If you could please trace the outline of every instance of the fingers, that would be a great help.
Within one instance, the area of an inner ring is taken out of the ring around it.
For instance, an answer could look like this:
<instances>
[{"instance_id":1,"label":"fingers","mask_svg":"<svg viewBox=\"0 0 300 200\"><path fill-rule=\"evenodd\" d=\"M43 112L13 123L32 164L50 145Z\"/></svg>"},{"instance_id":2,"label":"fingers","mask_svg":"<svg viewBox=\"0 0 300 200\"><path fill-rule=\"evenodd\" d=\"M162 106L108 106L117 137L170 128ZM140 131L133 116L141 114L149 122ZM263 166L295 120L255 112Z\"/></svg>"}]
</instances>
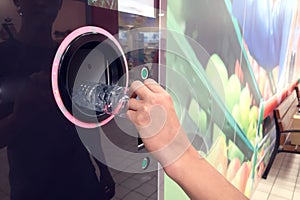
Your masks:
<instances>
[{"instance_id":1,"label":"fingers","mask_svg":"<svg viewBox=\"0 0 300 200\"><path fill-rule=\"evenodd\" d=\"M148 79L144 81L144 85L141 81L133 81L129 89L128 94L131 98L129 100L127 104L129 119L135 121L134 116L135 118L137 114L135 111L139 112L137 113L146 112L147 114L147 110L145 106L148 101L154 98L155 98L155 93L160 93L164 92L164 90L157 82L152 79ZM139 98L137 99L134 97L138 96Z\"/></svg>"},{"instance_id":2,"label":"fingers","mask_svg":"<svg viewBox=\"0 0 300 200\"><path fill-rule=\"evenodd\" d=\"M155 80L151 79L146 79L143 84L141 81L134 81L131 85L128 93L130 97L135 98L137 95L140 99L144 99L148 97L152 93L160 93L165 91Z\"/></svg>"},{"instance_id":3,"label":"fingers","mask_svg":"<svg viewBox=\"0 0 300 200\"><path fill-rule=\"evenodd\" d=\"M144 110L138 111L132 110L128 110L126 113L129 120L133 122L136 127L139 131L140 133L140 128L148 126L151 122L151 118L149 113Z\"/></svg>"},{"instance_id":4,"label":"fingers","mask_svg":"<svg viewBox=\"0 0 300 200\"><path fill-rule=\"evenodd\" d=\"M155 80L151 79L146 79L144 82L144 83L147 87L148 88L153 92L156 93L161 93L165 91L164 88L161 87Z\"/></svg>"},{"instance_id":5,"label":"fingers","mask_svg":"<svg viewBox=\"0 0 300 200\"><path fill-rule=\"evenodd\" d=\"M128 93L131 98L135 98L137 95L140 99L144 99L148 97L149 95L150 90L140 81L133 81L129 89Z\"/></svg>"},{"instance_id":6,"label":"fingers","mask_svg":"<svg viewBox=\"0 0 300 200\"><path fill-rule=\"evenodd\" d=\"M133 122L137 121L135 119L135 113L136 111L131 110L127 110L126 114L128 119Z\"/></svg>"},{"instance_id":7,"label":"fingers","mask_svg":"<svg viewBox=\"0 0 300 200\"><path fill-rule=\"evenodd\" d=\"M130 98L132 99L129 99L127 106L128 104L128 110L134 110L134 111L138 110L141 106L141 102L140 101L142 100L138 100L134 98Z\"/></svg>"}]
</instances>

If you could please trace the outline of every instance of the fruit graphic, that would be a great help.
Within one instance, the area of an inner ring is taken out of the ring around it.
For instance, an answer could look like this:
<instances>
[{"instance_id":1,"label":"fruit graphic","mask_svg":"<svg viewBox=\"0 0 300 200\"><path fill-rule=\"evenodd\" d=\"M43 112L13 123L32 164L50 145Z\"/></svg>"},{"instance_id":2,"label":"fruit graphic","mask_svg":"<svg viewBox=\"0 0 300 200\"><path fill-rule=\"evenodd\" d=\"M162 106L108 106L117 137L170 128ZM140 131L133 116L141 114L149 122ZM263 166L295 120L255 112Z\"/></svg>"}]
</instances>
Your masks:
<instances>
[{"instance_id":1,"label":"fruit graphic","mask_svg":"<svg viewBox=\"0 0 300 200\"><path fill-rule=\"evenodd\" d=\"M249 117L251 101L250 91L248 87L246 86L242 89L240 97L240 103L239 103L241 115L241 120L243 131L245 131L246 132L248 127L249 121Z\"/></svg>"},{"instance_id":2,"label":"fruit graphic","mask_svg":"<svg viewBox=\"0 0 300 200\"><path fill-rule=\"evenodd\" d=\"M252 121L257 121L258 117L258 107L256 106L252 106L249 113L249 119L250 123Z\"/></svg>"},{"instance_id":3,"label":"fruit graphic","mask_svg":"<svg viewBox=\"0 0 300 200\"><path fill-rule=\"evenodd\" d=\"M254 181L252 177L251 176L251 172L250 174L247 181L244 193L246 197L250 198L253 188Z\"/></svg>"},{"instance_id":4,"label":"fruit graphic","mask_svg":"<svg viewBox=\"0 0 300 200\"><path fill-rule=\"evenodd\" d=\"M256 121L251 121L247 130L247 131L246 135L248 139L249 139L253 146L255 145L255 141L257 128L256 129L257 125L256 127Z\"/></svg>"},{"instance_id":5,"label":"fruit graphic","mask_svg":"<svg viewBox=\"0 0 300 200\"><path fill-rule=\"evenodd\" d=\"M229 110L231 111L233 109L234 105L238 104L240 99L241 90L241 86L240 81L237 75L233 74L234 75L231 75L228 81L228 83L226 93L226 105L227 105Z\"/></svg>"},{"instance_id":6,"label":"fruit graphic","mask_svg":"<svg viewBox=\"0 0 300 200\"><path fill-rule=\"evenodd\" d=\"M232 181L240 167L241 167L241 163L239 159L237 158L233 158L235 159L232 159L228 166L227 173L226 172L226 177L228 181Z\"/></svg>"},{"instance_id":7,"label":"fruit graphic","mask_svg":"<svg viewBox=\"0 0 300 200\"><path fill-rule=\"evenodd\" d=\"M207 157L206 158L210 164L214 167L224 176L226 176L228 159L227 156L227 155L226 136L223 134L221 134L216 140L214 144L213 144Z\"/></svg>"},{"instance_id":8,"label":"fruit graphic","mask_svg":"<svg viewBox=\"0 0 300 200\"><path fill-rule=\"evenodd\" d=\"M234 106L232 110L232 115L235 120L240 127L242 127L242 121L240 108L239 104L238 104L234 105Z\"/></svg>"},{"instance_id":9,"label":"fruit graphic","mask_svg":"<svg viewBox=\"0 0 300 200\"><path fill-rule=\"evenodd\" d=\"M235 67L235 74L230 75L228 80L228 72L226 67L224 63L221 59L217 54L212 54L210 58L206 67L206 72L207 76L218 95L225 104L227 108L232 115L235 120L244 133L248 138L253 145L255 141L255 136L257 127L258 107L252 104L252 97L249 86L247 83L243 87L241 81L245 80L244 79L244 75L242 69L238 60L236 60ZM259 71L259 65L256 69L257 69L257 75Z\"/></svg>"},{"instance_id":10,"label":"fruit graphic","mask_svg":"<svg viewBox=\"0 0 300 200\"><path fill-rule=\"evenodd\" d=\"M241 161L239 162L242 163L245 157L241 150L237 147L235 143L230 140L229 140L228 148L227 152L228 150L228 158L231 162L235 159L237 158Z\"/></svg>"},{"instance_id":11,"label":"fruit graphic","mask_svg":"<svg viewBox=\"0 0 300 200\"><path fill-rule=\"evenodd\" d=\"M243 193L245 192L245 190L248 178L250 174L250 170L249 166L247 162L244 162L241 166L237 172L235 176L231 182L233 185Z\"/></svg>"},{"instance_id":12,"label":"fruit graphic","mask_svg":"<svg viewBox=\"0 0 300 200\"><path fill-rule=\"evenodd\" d=\"M266 71L261 67L260 68L258 78L256 79L258 83L258 85L263 97L265 96L265 90L264 92L265 84L268 84L269 83Z\"/></svg>"},{"instance_id":13,"label":"fruit graphic","mask_svg":"<svg viewBox=\"0 0 300 200\"><path fill-rule=\"evenodd\" d=\"M207 120L207 116L204 110L202 109L201 108L195 99L192 99L190 104L189 106L188 113L191 118L198 127L201 134L205 134L206 130L207 126L206 128Z\"/></svg>"},{"instance_id":14,"label":"fruit graphic","mask_svg":"<svg viewBox=\"0 0 300 200\"><path fill-rule=\"evenodd\" d=\"M256 144L257 137L258 115L259 109L251 93L249 84L245 78L240 63L236 59L234 73L228 76L227 68L219 56L215 54L212 54L206 67L206 73L209 80L218 95L225 105L239 127L253 146ZM226 133L213 135L214 140L212 147L206 159L237 188L246 195L250 196L253 186L254 180L251 176L252 165L252 161L248 160L245 160L245 154L239 149L244 147L237 146L231 137L227 142L226 139ZM265 76L264 71L260 71L260 66L254 66L256 70L255 73L257 80ZM261 171L257 172L254 168L256 177ZM260 83L265 85L263 79ZM227 149L226 151L226 146L228 143ZM254 60L253 63L255 65Z\"/></svg>"},{"instance_id":15,"label":"fruit graphic","mask_svg":"<svg viewBox=\"0 0 300 200\"><path fill-rule=\"evenodd\" d=\"M244 81L244 75L242 69L240 65L239 60L236 60L235 65L235 73L238 77L242 84Z\"/></svg>"},{"instance_id":16,"label":"fruit graphic","mask_svg":"<svg viewBox=\"0 0 300 200\"><path fill-rule=\"evenodd\" d=\"M215 90L218 94L220 98L221 98L224 102L226 98L225 95L225 89L227 89L228 79L228 74L227 69L224 63L221 59L217 54L213 54L209 59L209 60L206 67L206 74L211 83Z\"/></svg>"}]
</instances>

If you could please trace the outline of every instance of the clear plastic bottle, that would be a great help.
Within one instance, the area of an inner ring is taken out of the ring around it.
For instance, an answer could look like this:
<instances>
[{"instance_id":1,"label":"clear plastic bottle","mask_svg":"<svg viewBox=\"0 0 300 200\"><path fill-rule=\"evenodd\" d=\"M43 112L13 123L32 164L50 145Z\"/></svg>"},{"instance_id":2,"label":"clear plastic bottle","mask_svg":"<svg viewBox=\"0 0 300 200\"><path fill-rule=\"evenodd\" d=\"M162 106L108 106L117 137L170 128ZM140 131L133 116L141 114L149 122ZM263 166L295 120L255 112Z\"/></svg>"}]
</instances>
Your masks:
<instances>
[{"instance_id":1,"label":"clear plastic bottle","mask_svg":"<svg viewBox=\"0 0 300 200\"><path fill-rule=\"evenodd\" d=\"M103 114L118 115L123 114L125 106L129 98L126 94L126 88L115 85L108 85L101 83L88 82L84 82L74 86L72 93L72 102L79 107L98 112L99 114Z\"/></svg>"}]
</instances>

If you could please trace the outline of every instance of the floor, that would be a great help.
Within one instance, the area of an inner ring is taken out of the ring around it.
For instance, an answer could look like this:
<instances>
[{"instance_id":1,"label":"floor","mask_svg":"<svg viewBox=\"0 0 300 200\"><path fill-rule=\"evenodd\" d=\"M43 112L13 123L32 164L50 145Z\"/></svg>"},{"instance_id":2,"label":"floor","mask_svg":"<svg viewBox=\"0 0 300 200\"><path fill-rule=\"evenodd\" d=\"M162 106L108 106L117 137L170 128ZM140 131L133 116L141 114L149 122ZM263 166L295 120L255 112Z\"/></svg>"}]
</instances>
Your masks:
<instances>
[{"instance_id":1,"label":"floor","mask_svg":"<svg viewBox=\"0 0 300 200\"><path fill-rule=\"evenodd\" d=\"M267 179L261 179L257 187L256 188L251 200L300 200L300 154L296 154L280 153L276 157ZM135 195L134 199L139 196L139 199L149 199L153 200L156 199L155 185L157 180L151 176L147 176L147 180L143 180L151 189L146 189L147 193L139 191L139 193L132 192L140 187L140 178L133 175L126 175L113 171L112 174L114 178L118 180L119 184L116 188L116 192L117 194L114 199L116 200L121 199L133 199L131 195ZM5 149L0 149L0 171L0 200L9 200L9 194L8 173L8 169L7 165L3 165L7 160L6 153ZM145 198L146 195L149 198ZM133 183L129 183L129 181Z\"/></svg>"},{"instance_id":2,"label":"floor","mask_svg":"<svg viewBox=\"0 0 300 200\"><path fill-rule=\"evenodd\" d=\"M267 179L261 179L257 187L256 188L251 200L300 200L300 154L283 153L279 153L276 157L268 176Z\"/></svg>"},{"instance_id":3,"label":"floor","mask_svg":"<svg viewBox=\"0 0 300 200\"><path fill-rule=\"evenodd\" d=\"M127 173L121 172L114 170L111 169L111 173L116 183L115 190L115 196L111 199L114 200L156 200L157 198L157 178L154 173L142 174L137 174Z\"/></svg>"},{"instance_id":4,"label":"floor","mask_svg":"<svg viewBox=\"0 0 300 200\"><path fill-rule=\"evenodd\" d=\"M112 200L157 200L157 172L141 173L135 173L137 174L130 173L126 173L122 172L112 169L110 169L111 174L115 182L115 195ZM7 153L5 148L0 149L0 200L10 200L10 196L9 191L10 190L8 178L9 168L7 162Z\"/></svg>"}]
</instances>

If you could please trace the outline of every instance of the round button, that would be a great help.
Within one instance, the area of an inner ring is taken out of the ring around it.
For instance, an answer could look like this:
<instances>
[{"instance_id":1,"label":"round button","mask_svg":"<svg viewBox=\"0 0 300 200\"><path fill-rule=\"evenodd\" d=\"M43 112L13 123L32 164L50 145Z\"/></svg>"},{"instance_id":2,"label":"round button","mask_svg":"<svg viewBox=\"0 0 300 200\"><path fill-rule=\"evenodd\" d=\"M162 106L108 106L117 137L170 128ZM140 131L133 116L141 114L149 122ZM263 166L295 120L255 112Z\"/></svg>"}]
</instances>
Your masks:
<instances>
[{"instance_id":1,"label":"round button","mask_svg":"<svg viewBox=\"0 0 300 200\"><path fill-rule=\"evenodd\" d=\"M142 168L143 170L147 169L150 163L150 161L149 157L145 157L142 162Z\"/></svg>"},{"instance_id":2,"label":"round button","mask_svg":"<svg viewBox=\"0 0 300 200\"><path fill-rule=\"evenodd\" d=\"M141 78L143 79L147 79L149 75L149 71L147 67L143 67L141 71Z\"/></svg>"}]
</instances>

